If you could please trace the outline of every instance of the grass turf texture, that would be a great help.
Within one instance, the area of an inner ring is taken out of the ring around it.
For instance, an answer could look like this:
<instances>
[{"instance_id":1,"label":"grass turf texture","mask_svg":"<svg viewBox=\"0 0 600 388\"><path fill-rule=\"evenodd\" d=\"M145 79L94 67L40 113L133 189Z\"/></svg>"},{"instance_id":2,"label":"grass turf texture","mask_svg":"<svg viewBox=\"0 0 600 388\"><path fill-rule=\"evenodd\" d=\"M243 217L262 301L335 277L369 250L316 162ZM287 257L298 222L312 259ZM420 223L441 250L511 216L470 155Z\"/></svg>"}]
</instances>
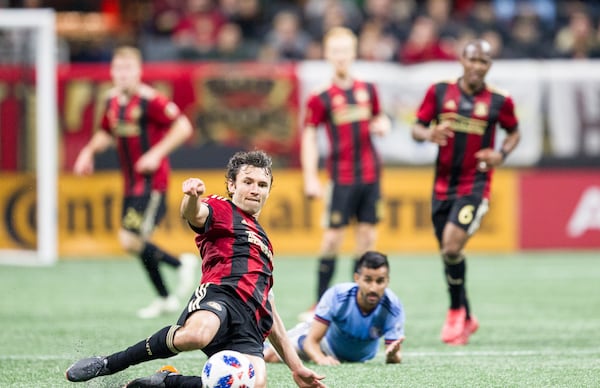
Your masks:
<instances>
[{"instance_id":1,"label":"grass turf texture","mask_svg":"<svg viewBox=\"0 0 600 388\"><path fill-rule=\"evenodd\" d=\"M392 274L391 287L403 301L407 313L406 340L403 346L404 359L402 365L384 365L381 351L375 360L362 364L346 364L336 367L310 366L327 377L325 382L332 387L598 387L600 373L600 259L597 253L564 252L502 255L470 254L467 285L474 311L482 325L467 347L451 347L440 343L439 332L448 306L440 259L433 256L391 256ZM149 302L152 293L139 264L134 260L69 260L48 268L0 267L0 290L2 297L0 343L0 387L117 387L134 378L150 374L164 364L173 364L185 374L199 374L206 357L200 352L189 352L168 360L157 360L132 367L120 373L79 384L68 383L63 376L64 370L79 358L118 351L177 321L177 314L150 320L141 320L135 317L135 311ZM275 259L275 287L278 309L288 327L295 325L297 314L310 305L315 292L316 263L313 259L287 257ZM270 387L294 387L286 366L270 364L268 370ZM337 282L350 279L350 260L340 260L335 278ZM175 280L175 273L164 268L171 285Z\"/></svg>"}]
</instances>

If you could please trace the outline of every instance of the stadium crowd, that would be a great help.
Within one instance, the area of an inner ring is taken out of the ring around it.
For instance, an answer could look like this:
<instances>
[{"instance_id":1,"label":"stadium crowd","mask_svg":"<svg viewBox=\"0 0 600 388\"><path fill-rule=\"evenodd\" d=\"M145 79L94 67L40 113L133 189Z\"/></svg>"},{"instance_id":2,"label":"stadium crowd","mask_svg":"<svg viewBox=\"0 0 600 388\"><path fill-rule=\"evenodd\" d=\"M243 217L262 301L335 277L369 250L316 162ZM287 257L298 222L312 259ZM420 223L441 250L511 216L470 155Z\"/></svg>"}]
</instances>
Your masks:
<instances>
[{"instance_id":1,"label":"stadium crowd","mask_svg":"<svg viewBox=\"0 0 600 388\"><path fill-rule=\"evenodd\" d=\"M108 62L115 45L132 44L141 48L147 61L200 60L233 61L287 61L322 59L321 42L324 32L334 26L347 26L359 36L359 59L395 62L408 65L433 60L454 60L461 43L474 37L483 37L492 44L495 59L600 58L600 1L535 0L231 0L93 0L84 2L73 0L0 0L0 8L34 8L51 7L57 10L57 27L63 53L60 60L72 62Z\"/></svg>"}]
</instances>

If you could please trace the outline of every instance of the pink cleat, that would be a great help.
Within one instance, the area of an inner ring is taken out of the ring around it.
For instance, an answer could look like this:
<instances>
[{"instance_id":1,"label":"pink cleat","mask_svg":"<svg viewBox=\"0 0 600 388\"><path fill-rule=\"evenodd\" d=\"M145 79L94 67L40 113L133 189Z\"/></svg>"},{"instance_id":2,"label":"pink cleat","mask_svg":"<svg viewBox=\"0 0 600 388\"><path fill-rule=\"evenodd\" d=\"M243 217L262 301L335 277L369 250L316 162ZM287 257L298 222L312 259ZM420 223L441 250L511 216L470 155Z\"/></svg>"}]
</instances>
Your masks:
<instances>
[{"instance_id":1,"label":"pink cleat","mask_svg":"<svg viewBox=\"0 0 600 388\"><path fill-rule=\"evenodd\" d=\"M461 337L463 333L465 328L465 324L466 312L464 307L457 309L449 309L447 313L446 320L442 329L441 334L441 338L443 342L447 343L451 343Z\"/></svg>"}]
</instances>

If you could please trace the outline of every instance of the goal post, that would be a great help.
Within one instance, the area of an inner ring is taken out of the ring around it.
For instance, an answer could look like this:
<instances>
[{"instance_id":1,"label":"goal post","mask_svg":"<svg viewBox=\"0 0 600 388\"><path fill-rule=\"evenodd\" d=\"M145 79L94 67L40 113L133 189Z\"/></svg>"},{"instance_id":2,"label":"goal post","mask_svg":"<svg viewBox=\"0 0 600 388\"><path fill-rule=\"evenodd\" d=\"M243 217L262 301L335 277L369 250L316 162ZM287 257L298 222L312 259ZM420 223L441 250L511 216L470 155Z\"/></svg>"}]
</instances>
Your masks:
<instances>
[{"instance_id":1,"label":"goal post","mask_svg":"<svg viewBox=\"0 0 600 388\"><path fill-rule=\"evenodd\" d=\"M56 58L57 54L56 21L54 9L3 9L0 13L0 30L9 30L28 29L32 31L33 48L35 71L35 152L36 200L36 227L37 247L33 250L18 249L0 250L0 263L23 265L50 265L55 263L58 256L57 209L58 151Z\"/></svg>"}]
</instances>

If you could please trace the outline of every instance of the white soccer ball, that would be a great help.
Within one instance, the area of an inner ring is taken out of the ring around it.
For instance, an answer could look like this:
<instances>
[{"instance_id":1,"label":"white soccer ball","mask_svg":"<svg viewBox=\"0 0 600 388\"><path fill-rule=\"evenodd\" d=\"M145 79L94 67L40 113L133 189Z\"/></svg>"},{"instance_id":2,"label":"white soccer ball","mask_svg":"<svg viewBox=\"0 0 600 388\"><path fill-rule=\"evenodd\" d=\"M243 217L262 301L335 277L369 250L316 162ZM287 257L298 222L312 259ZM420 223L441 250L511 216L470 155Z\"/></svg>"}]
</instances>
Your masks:
<instances>
[{"instance_id":1,"label":"white soccer ball","mask_svg":"<svg viewBox=\"0 0 600 388\"><path fill-rule=\"evenodd\" d=\"M255 383L255 373L254 368L248 357L239 352L231 350L223 350L211 356L204 365L201 376L202 380L203 388L253 388Z\"/></svg>"}]
</instances>

